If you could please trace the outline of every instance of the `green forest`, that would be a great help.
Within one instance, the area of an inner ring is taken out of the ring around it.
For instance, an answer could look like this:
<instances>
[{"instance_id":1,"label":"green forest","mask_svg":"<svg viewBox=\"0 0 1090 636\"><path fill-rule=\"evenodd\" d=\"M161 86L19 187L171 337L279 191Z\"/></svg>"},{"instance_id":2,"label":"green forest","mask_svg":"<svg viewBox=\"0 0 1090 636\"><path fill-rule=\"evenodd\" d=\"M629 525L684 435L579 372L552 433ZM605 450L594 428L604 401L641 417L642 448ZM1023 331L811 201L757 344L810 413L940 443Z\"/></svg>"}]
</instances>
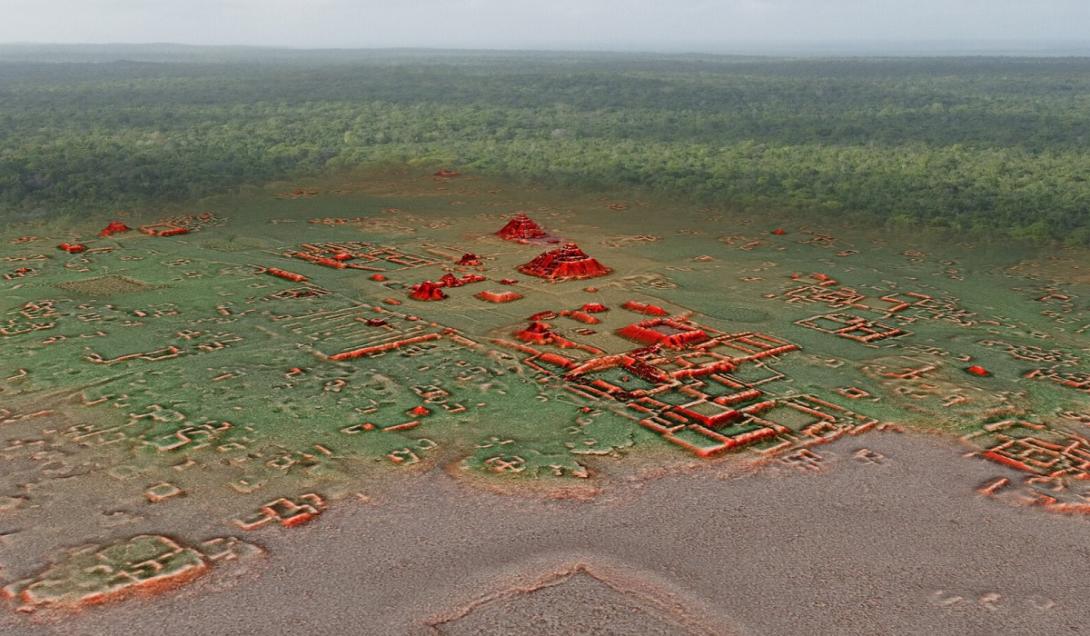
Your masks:
<instances>
[{"instance_id":1,"label":"green forest","mask_svg":"<svg viewBox=\"0 0 1090 636\"><path fill-rule=\"evenodd\" d=\"M694 202L776 210L903 228L933 228L973 235L1090 245L1090 58L854 58L836 59L614 54L297 51L171 47L35 47L0 46L0 214L9 219L81 214L188 199L238 186L381 163L406 162L574 187L633 187Z\"/></svg>"}]
</instances>

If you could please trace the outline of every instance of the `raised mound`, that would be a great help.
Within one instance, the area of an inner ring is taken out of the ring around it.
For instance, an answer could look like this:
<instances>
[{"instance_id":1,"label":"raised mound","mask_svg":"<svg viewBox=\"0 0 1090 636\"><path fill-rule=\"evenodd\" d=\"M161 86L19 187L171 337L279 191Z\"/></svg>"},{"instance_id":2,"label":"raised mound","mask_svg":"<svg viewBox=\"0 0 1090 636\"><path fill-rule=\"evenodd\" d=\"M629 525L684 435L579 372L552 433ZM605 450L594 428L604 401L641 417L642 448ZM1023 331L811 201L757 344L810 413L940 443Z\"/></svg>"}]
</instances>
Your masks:
<instances>
[{"instance_id":1,"label":"raised mound","mask_svg":"<svg viewBox=\"0 0 1090 636\"><path fill-rule=\"evenodd\" d=\"M91 296L106 296L144 291L151 288L152 286L137 280L123 276L115 275L110 275L94 278L60 283L55 286L61 289Z\"/></svg>"}]
</instances>

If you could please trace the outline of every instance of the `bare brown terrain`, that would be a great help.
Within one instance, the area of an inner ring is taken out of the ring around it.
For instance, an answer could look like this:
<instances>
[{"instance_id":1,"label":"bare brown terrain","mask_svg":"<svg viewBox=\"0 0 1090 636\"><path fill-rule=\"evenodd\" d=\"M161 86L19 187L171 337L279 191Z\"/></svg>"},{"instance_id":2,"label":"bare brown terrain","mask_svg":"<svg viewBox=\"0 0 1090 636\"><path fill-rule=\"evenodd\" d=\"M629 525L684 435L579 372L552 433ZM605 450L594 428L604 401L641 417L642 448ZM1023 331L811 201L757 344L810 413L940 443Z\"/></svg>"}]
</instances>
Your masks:
<instances>
[{"instance_id":1,"label":"bare brown terrain","mask_svg":"<svg viewBox=\"0 0 1090 636\"><path fill-rule=\"evenodd\" d=\"M255 633L358 634L798 634L1038 634L1079 633L1090 617L1090 588L1080 566L1087 559L1086 520L1006 505L950 483L976 484L996 474L987 462L964 458L957 447L940 439L903 434L876 433L820 447L821 470L804 470L778 463L742 477L722 463L652 480L607 482L599 496L585 501L502 495L469 486L439 469L404 483L399 493L379 501L340 504L309 525L289 531L272 527L251 534L268 552L233 570L216 571L174 594L85 609L75 621L70 612L47 610L26 617L6 612L0 619L3 634L251 634Z\"/></svg>"}]
</instances>

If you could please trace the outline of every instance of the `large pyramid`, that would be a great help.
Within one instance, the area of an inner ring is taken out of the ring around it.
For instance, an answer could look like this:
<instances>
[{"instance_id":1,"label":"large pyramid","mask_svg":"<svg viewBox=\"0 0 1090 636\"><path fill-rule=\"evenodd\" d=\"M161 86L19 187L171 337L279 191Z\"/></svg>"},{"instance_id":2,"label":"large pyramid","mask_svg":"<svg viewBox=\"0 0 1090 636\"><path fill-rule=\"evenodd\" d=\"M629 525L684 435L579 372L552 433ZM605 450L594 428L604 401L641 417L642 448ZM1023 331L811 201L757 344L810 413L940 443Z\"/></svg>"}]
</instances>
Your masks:
<instances>
[{"instance_id":1,"label":"large pyramid","mask_svg":"<svg viewBox=\"0 0 1090 636\"><path fill-rule=\"evenodd\" d=\"M542 253L531 261L517 268L523 273L555 281L560 280L583 279L607 275L612 271L584 252L574 243L566 243L562 247Z\"/></svg>"}]
</instances>

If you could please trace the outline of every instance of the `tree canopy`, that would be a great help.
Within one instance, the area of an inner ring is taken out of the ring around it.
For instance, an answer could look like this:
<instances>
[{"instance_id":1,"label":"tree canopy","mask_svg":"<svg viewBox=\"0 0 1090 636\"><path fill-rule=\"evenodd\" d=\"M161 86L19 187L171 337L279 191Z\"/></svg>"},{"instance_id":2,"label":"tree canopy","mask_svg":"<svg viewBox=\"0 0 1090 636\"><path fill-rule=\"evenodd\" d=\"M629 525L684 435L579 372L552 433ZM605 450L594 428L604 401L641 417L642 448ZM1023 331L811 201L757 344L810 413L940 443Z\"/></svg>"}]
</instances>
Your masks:
<instances>
[{"instance_id":1,"label":"tree canopy","mask_svg":"<svg viewBox=\"0 0 1090 636\"><path fill-rule=\"evenodd\" d=\"M189 198L240 185L374 163L413 160L573 186L634 186L696 200L866 218L877 224L924 226L1013 237L1090 244L1090 58L790 59L606 54L277 52L133 53L130 61L40 61L0 48L0 213L10 218L31 214L70 214Z\"/></svg>"}]
</instances>

